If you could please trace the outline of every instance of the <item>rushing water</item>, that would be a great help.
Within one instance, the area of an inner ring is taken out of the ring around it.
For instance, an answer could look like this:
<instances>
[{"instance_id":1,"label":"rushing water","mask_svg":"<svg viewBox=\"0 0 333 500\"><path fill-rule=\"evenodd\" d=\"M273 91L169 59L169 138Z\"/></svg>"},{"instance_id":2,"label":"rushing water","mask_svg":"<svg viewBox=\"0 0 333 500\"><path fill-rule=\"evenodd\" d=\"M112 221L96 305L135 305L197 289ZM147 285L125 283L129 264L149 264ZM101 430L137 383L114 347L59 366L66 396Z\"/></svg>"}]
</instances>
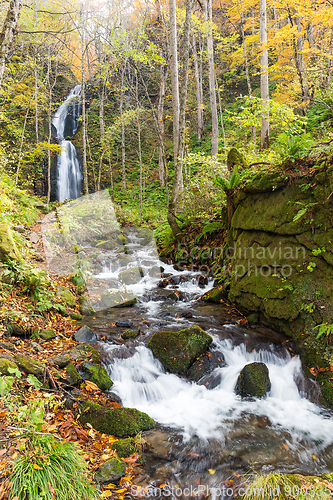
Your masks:
<instances>
[{"instance_id":1,"label":"rushing water","mask_svg":"<svg viewBox=\"0 0 333 500\"><path fill-rule=\"evenodd\" d=\"M120 397L125 407L134 407L147 413L159 423L157 429L148 433L147 438L152 445L148 463L150 477L157 482L169 481L184 485L200 480L212 485L219 484L235 474L244 474L247 470L268 471L276 470L312 474L333 470L333 422L331 413L317 404L319 390L315 383L304 377L299 357L291 354L288 344L282 336L261 326L246 328L236 321L241 318L226 305L211 305L196 300L214 285L211 278L204 288L199 287L199 272L177 271L173 266L160 262L154 245L143 246L136 232L126 229L126 250L132 261L122 261L124 255L117 249L101 252L98 258L99 270L95 277L108 282L112 288L131 290L137 295L138 302L134 307L113 309L96 313L93 318L87 318L85 322L107 337L108 341L101 344L105 361L114 384L111 391ZM196 383L165 371L160 363L145 345L154 331L182 329L193 324L201 326L214 338L210 350L212 358L220 360ZM254 361L264 362L269 370L271 389L266 398L253 400L243 399L234 392L238 375L245 365ZM125 330L114 326L116 321L130 320L142 332L136 340L124 342L119 335ZM137 283L124 287L119 280L119 272L134 266L142 266L144 277L138 276ZM163 277L173 278L165 289L157 286L162 278L149 272L155 265L164 268ZM173 291L178 293L178 300L174 300Z\"/></svg>"},{"instance_id":2,"label":"rushing water","mask_svg":"<svg viewBox=\"0 0 333 500\"><path fill-rule=\"evenodd\" d=\"M82 183L82 175L81 168L75 147L70 140L76 133L82 109L81 98L81 85L77 85L70 92L66 99L57 110L52 120L53 129L60 146L62 147L62 151L57 160L57 197L58 201L62 201L72 199L76 199L80 196Z\"/></svg>"}]
</instances>

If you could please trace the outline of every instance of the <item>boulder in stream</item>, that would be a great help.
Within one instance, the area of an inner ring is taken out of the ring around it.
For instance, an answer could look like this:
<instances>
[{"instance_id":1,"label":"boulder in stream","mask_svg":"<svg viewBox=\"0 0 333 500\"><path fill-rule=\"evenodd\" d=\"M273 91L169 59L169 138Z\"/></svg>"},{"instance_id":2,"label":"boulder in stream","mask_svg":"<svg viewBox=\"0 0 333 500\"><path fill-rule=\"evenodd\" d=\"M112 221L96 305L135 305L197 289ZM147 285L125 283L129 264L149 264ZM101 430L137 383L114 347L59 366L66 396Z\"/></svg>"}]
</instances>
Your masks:
<instances>
[{"instance_id":1,"label":"boulder in stream","mask_svg":"<svg viewBox=\"0 0 333 500\"><path fill-rule=\"evenodd\" d=\"M126 285L135 284L139 282L143 276L143 271L141 267L134 267L127 269L119 273L119 279Z\"/></svg>"},{"instance_id":2,"label":"boulder in stream","mask_svg":"<svg viewBox=\"0 0 333 500\"><path fill-rule=\"evenodd\" d=\"M100 340L98 336L95 333L89 326L85 325L79 329L74 335L76 341L79 342L96 342Z\"/></svg>"},{"instance_id":3,"label":"boulder in stream","mask_svg":"<svg viewBox=\"0 0 333 500\"><path fill-rule=\"evenodd\" d=\"M156 332L149 341L148 346L152 351L155 357L159 359L165 369L172 373L185 374L197 358L207 350L213 339L202 329L198 325L194 325L186 329L175 332L166 331Z\"/></svg>"},{"instance_id":4,"label":"boulder in stream","mask_svg":"<svg viewBox=\"0 0 333 500\"><path fill-rule=\"evenodd\" d=\"M88 295L81 295L79 298L79 304L80 304L79 308L80 312L84 315L90 315L94 313L95 311L93 307L92 303Z\"/></svg>"},{"instance_id":5,"label":"boulder in stream","mask_svg":"<svg viewBox=\"0 0 333 500\"><path fill-rule=\"evenodd\" d=\"M137 302L137 298L135 296L132 292L124 291L120 291L116 289L107 289L102 293L101 298L102 305L106 308L110 308L129 307L133 305Z\"/></svg>"},{"instance_id":6,"label":"boulder in stream","mask_svg":"<svg viewBox=\"0 0 333 500\"><path fill-rule=\"evenodd\" d=\"M112 387L113 383L108 374L106 370L103 366L88 362L84 361L81 366L82 372L83 370L85 380L88 380L96 384L102 391L110 389Z\"/></svg>"},{"instance_id":7,"label":"boulder in stream","mask_svg":"<svg viewBox=\"0 0 333 500\"><path fill-rule=\"evenodd\" d=\"M113 409L102 406L92 401L83 401L80 406L81 413L79 419L83 425L87 423L91 424L93 428L100 432L118 437L130 436L134 436L140 432L145 430L149 430L155 427L155 421L146 414L133 408L122 408L118 407Z\"/></svg>"},{"instance_id":8,"label":"boulder in stream","mask_svg":"<svg viewBox=\"0 0 333 500\"><path fill-rule=\"evenodd\" d=\"M265 396L269 391L271 387L268 368L264 363L253 362L245 366L241 371L237 381L236 388L236 392L242 397L252 397L261 398Z\"/></svg>"},{"instance_id":9,"label":"boulder in stream","mask_svg":"<svg viewBox=\"0 0 333 500\"><path fill-rule=\"evenodd\" d=\"M95 363L100 363L101 359L101 355L100 354L95 348L90 345L86 343L82 342L73 348L70 352L70 356L76 361L82 360L87 361L91 361Z\"/></svg>"}]
</instances>

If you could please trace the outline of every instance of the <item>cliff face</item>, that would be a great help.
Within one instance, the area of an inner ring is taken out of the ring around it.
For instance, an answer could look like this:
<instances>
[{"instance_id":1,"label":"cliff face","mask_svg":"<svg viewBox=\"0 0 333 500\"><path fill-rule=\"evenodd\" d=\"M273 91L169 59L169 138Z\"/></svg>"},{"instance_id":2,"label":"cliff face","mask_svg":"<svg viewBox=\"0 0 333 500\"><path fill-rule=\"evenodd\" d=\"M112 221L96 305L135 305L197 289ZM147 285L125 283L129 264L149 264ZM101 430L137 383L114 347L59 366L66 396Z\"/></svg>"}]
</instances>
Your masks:
<instances>
[{"instance_id":1,"label":"cliff face","mask_svg":"<svg viewBox=\"0 0 333 500\"><path fill-rule=\"evenodd\" d=\"M256 313L259 319L278 329L294 339L302 353L306 345L306 359L312 351L312 359L307 359L308 366L315 366L319 363L315 352L320 350L320 360L328 359L329 353L319 349L316 337L319 331L317 326L324 323L333 323L333 166L323 170L311 170L305 177L289 179L283 174L266 174L259 176L237 193L234 200L235 209L229 233L227 254L231 272L229 299L247 313Z\"/></svg>"}]
</instances>

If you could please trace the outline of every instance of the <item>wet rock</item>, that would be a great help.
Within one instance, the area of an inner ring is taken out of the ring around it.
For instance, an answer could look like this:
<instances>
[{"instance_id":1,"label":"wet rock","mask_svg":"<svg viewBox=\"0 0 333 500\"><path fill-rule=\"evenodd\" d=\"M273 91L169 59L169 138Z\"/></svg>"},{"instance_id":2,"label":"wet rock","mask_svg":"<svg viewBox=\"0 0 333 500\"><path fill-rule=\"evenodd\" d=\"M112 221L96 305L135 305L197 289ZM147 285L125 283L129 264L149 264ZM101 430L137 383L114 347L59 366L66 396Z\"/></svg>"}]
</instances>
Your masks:
<instances>
[{"instance_id":1,"label":"wet rock","mask_svg":"<svg viewBox=\"0 0 333 500\"><path fill-rule=\"evenodd\" d=\"M95 363L100 363L101 359L101 355L100 354L95 348L90 345L85 343L81 343L73 348L69 353L72 358L77 361L81 360L88 361L92 361Z\"/></svg>"},{"instance_id":2,"label":"wet rock","mask_svg":"<svg viewBox=\"0 0 333 500\"><path fill-rule=\"evenodd\" d=\"M236 386L236 392L242 397L254 397L261 398L265 396L269 391L271 387L269 376L269 372L267 366L263 363L258 363L254 362L247 365L242 369L238 378Z\"/></svg>"},{"instance_id":3,"label":"wet rock","mask_svg":"<svg viewBox=\"0 0 333 500\"><path fill-rule=\"evenodd\" d=\"M133 324L131 320L121 320L116 322L116 326L122 328L129 328L133 327Z\"/></svg>"},{"instance_id":4,"label":"wet rock","mask_svg":"<svg viewBox=\"0 0 333 500\"><path fill-rule=\"evenodd\" d=\"M198 286L201 288L206 288L204 287L208 285L208 276L206 275L201 275L197 278L198 284Z\"/></svg>"},{"instance_id":5,"label":"wet rock","mask_svg":"<svg viewBox=\"0 0 333 500\"><path fill-rule=\"evenodd\" d=\"M178 285L182 283L187 282L190 280L190 277L185 275L180 275L178 276L172 276L169 280L169 284L174 285Z\"/></svg>"},{"instance_id":6,"label":"wet rock","mask_svg":"<svg viewBox=\"0 0 333 500\"><path fill-rule=\"evenodd\" d=\"M69 315L71 319L78 321L79 321L84 317L81 314L77 313L70 312L70 314Z\"/></svg>"},{"instance_id":7,"label":"wet rock","mask_svg":"<svg viewBox=\"0 0 333 500\"><path fill-rule=\"evenodd\" d=\"M260 428L264 428L270 425L271 425L271 423L268 417L264 415L257 417L257 422L256 422L258 427Z\"/></svg>"},{"instance_id":8,"label":"wet rock","mask_svg":"<svg viewBox=\"0 0 333 500\"><path fill-rule=\"evenodd\" d=\"M117 408L111 409L100 405L91 401L85 401L80 404L81 413L79 419L82 424L90 423L92 427L102 433L113 435L117 437L134 436L144 430L152 429L155 425L154 420L144 413L132 408Z\"/></svg>"},{"instance_id":9,"label":"wet rock","mask_svg":"<svg viewBox=\"0 0 333 500\"><path fill-rule=\"evenodd\" d=\"M160 288L166 288L169 284L169 280L166 278L165 278L159 282L157 286Z\"/></svg>"},{"instance_id":10,"label":"wet rock","mask_svg":"<svg viewBox=\"0 0 333 500\"><path fill-rule=\"evenodd\" d=\"M60 368L64 368L65 367L69 364L71 357L69 354L62 354L49 358L50 363L51 362Z\"/></svg>"},{"instance_id":11,"label":"wet rock","mask_svg":"<svg viewBox=\"0 0 333 500\"><path fill-rule=\"evenodd\" d=\"M0 348L1 348L11 351L15 351L16 349L16 348L13 343L7 342L0 342Z\"/></svg>"},{"instance_id":12,"label":"wet rock","mask_svg":"<svg viewBox=\"0 0 333 500\"><path fill-rule=\"evenodd\" d=\"M210 373L216 368L225 366L225 362L223 354L219 352L210 352L204 354L197 359L190 368L187 373L187 376L190 380L198 382L204 375L207 375L203 383L208 384L209 389L216 387L220 382L220 378L216 380L212 380L208 378L208 375Z\"/></svg>"},{"instance_id":13,"label":"wet rock","mask_svg":"<svg viewBox=\"0 0 333 500\"><path fill-rule=\"evenodd\" d=\"M254 325L258 323L259 317L258 313L253 313L248 316L247 317L248 322L250 325Z\"/></svg>"},{"instance_id":14,"label":"wet rock","mask_svg":"<svg viewBox=\"0 0 333 500\"><path fill-rule=\"evenodd\" d=\"M79 373L75 366L71 363L69 363L66 367L66 371L65 369L66 375L66 379L69 384L74 386L78 384L82 379L82 378Z\"/></svg>"},{"instance_id":15,"label":"wet rock","mask_svg":"<svg viewBox=\"0 0 333 500\"><path fill-rule=\"evenodd\" d=\"M137 298L135 296L132 292L128 292L112 289L108 289L103 292L101 296L101 303L106 309L109 308L129 307L133 305L137 302Z\"/></svg>"},{"instance_id":16,"label":"wet rock","mask_svg":"<svg viewBox=\"0 0 333 500\"><path fill-rule=\"evenodd\" d=\"M148 274L151 277L160 277L164 270L164 268L159 266L153 266L153 267L149 269Z\"/></svg>"},{"instance_id":17,"label":"wet rock","mask_svg":"<svg viewBox=\"0 0 333 500\"><path fill-rule=\"evenodd\" d=\"M1 357L0 360L0 374L3 375L11 375L9 368L14 369L18 369L18 365L14 362L3 357Z\"/></svg>"},{"instance_id":18,"label":"wet rock","mask_svg":"<svg viewBox=\"0 0 333 500\"><path fill-rule=\"evenodd\" d=\"M19 368L25 372L27 374L32 374L39 378L43 377L45 372L45 368L44 364L34 359L29 357L22 354L17 354L19 355L14 356L15 363L17 364Z\"/></svg>"},{"instance_id":19,"label":"wet rock","mask_svg":"<svg viewBox=\"0 0 333 500\"><path fill-rule=\"evenodd\" d=\"M76 333L75 331L74 337L77 342L87 342L85 343L92 342L96 342L100 340L98 336L95 333L89 326L85 325L84 326L80 328Z\"/></svg>"},{"instance_id":20,"label":"wet rock","mask_svg":"<svg viewBox=\"0 0 333 500\"><path fill-rule=\"evenodd\" d=\"M318 383L321 390L320 401L323 404L328 407L333 408L333 376L332 372L323 372L318 374L317 379L317 383Z\"/></svg>"},{"instance_id":21,"label":"wet rock","mask_svg":"<svg viewBox=\"0 0 333 500\"><path fill-rule=\"evenodd\" d=\"M79 298L79 304L80 304L79 308L80 312L84 315L90 315L94 313L95 311L92 305L92 303L88 295L81 295Z\"/></svg>"},{"instance_id":22,"label":"wet rock","mask_svg":"<svg viewBox=\"0 0 333 500\"><path fill-rule=\"evenodd\" d=\"M188 311L181 313L180 317L185 318L192 318L193 316L192 312Z\"/></svg>"},{"instance_id":23,"label":"wet rock","mask_svg":"<svg viewBox=\"0 0 333 500\"><path fill-rule=\"evenodd\" d=\"M14 322L7 322L6 325L7 334L10 336L26 337L28 334L23 328L16 323Z\"/></svg>"},{"instance_id":24,"label":"wet rock","mask_svg":"<svg viewBox=\"0 0 333 500\"><path fill-rule=\"evenodd\" d=\"M203 330L198 325L193 325L192 327L175 332L163 331L155 333L149 341L148 346L156 357L160 360L165 369L173 373L185 374L196 359L207 350L213 339Z\"/></svg>"},{"instance_id":25,"label":"wet rock","mask_svg":"<svg viewBox=\"0 0 333 500\"><path fill-rule=\"evenodd\" d=\"M110 389L112 387L113 383L108 374L106 370L103 366L94 364L86 361L84 361L81 366L81 369L84 374L84 378L94 383L103 391Z\"/></svg>"},{"instance_id":26,"label":"wet rock","mask_svg":"<svg viewBox=\"0 0 333 500\"><path fill-rule=\"evenodd\" d=\"M34 351L38 353L39 352L43 352L43 348L37 343L36 342L32 342L29 344L33 347Z\"/></svg>"},{"instance_id":27,"label":"wet rock","mask_svg":"<svg viewBox=\"0 0 333 500\"><path fill-rule=\"evenodd\" d=\"M138 337L140 333L140 331L138 330L127 330L120 336L125 340L134 339Z\"/></svg>"},{"instance_id":28,"label":"wet rock","mask_svg":"<svg viewBox=\"0 0 333 500\"><path fill-rule=\"evenodd\" d=\"M112 444L111 448L117 452L118 457L123 458L127 458L138 451L138 447L134 439L128 438L120 440L119 440Z\"/></svg>"},{"instance_id":29,"label":"wet rock","mask_svg":"<svg viewBox=\"0 0 333 500\"><path fill-rule=\"evenodd\" d=\"M122 257L121 257L119 261L119 263L120 267L124 267L128 265L128 264L132 262L132 258L126 255Z\"/></svg>"},{"instance_id":30,"label":"wet rock","mask_svg":"<svg viewBox=\"0 0 333 500\"><path fill-rule=\"evenodd\" d=\"M214 288L202 297L204 301L209 302L216 303L220 303L222 299L223 300L227 300L228 293L223 286L219 286L219 287Z\"/></svg>"},{"instance_id":31,"label":"wet rock","mask_svg":"<svg viewBox=\"0 0 333 500\"><path fill-rule=\"evenodd\" d=\"M37 334L39 338L40 338L45 341L48 341L56 337L55 332L53 329L43 329Z\"/></svg>"},{"instance_id":32,"label":"wet rock","mask_svg":"<svg viewBox=\"0 0 333 500\"><path fill-rule=\"evenodd\" d=\"M134 284L138 283L144 275L141 267L133 267L128 269L127 269L119 273L119 278L125 285Z\"/></svg>"},{"instance_id":33,"label":"wet rock","mask_svg":"<svg viewBox=\"0 0 333 500\"><path fill-rule=\"evenodd\" d=\"M108 460L102 465L97 470L94 477L96 483L104 484L105 483L112 483L117 481L126 474L126 463L122 460L116 457L112 457L112 458Z\"/></svg>"},{"instance_id":34,"label":"wet rock","mask_svg":"<svg viewBox=\"0 0 333 500\"><path fill-rule=\"evenodd\" d=\"M96 248L100 248L106 250L112 250L116 248L117 246L117 245L116 241L112 238L112 239L101 241L100 241L96 244L95 245Z\"/></svg>"},{"instance_id":35,"label":"wet rock","mask_svg":"<svg viewBox=\"0 0 333 500\"><path fill-rule=\"evenodd\" d=\"M66 288L67 287L59 286L57 289L57 294L64 304L70 307L75 307L76 303L76 300L74 296L71 292L71 291Z\"/></svg>"}]
</instances>

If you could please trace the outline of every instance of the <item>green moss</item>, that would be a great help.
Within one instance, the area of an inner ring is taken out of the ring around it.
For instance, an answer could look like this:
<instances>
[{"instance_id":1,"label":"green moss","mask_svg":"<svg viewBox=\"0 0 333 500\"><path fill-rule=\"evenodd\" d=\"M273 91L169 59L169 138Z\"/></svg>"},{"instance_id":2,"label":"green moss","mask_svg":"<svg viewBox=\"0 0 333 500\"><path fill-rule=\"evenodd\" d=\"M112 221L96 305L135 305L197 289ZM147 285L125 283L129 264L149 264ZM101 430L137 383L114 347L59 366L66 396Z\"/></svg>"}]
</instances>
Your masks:
<instances>
[{"instance_id":1,"label":"green moss","mask_svg":"<svg viewBox=\"0 0 333 500\"><path fill-rule=\"evenodd\" d=\"M104 291L101 295L101 303L104 308L112 308L129 307L133 305L137 302L137 298L135 296L132 292L122 291L116 291L112 289Z\"/></svg>"},{"instance_id":2,"label":"green moss","mask_svg":"<svg viewBox=\"0 0 333 500\"><path fill-rule=\"evenodd\" d=\"M76 346L70 351L70 355L74 360L78 361L80 360L91 361L95 363L100 363L101 359L101 355L100 354L95 348L90 345L83 342Z\"/></svg>"},{"instance_id":3,"label":"green moss","mask_svg":"<svg viewBox=\"0 0 333 500\"><path fill-rule=\"evenodd\" d=\"M14 357L15 362L19 367L21 369L27 374L32 374L39 378L43 377L45 372L45 365L40 362L34 359L24 355L20 354Z\"/></svg>"},{"instance_id":4,"label":"green moss","mask_svg":"<svg viewBox=\"0 0 333 500\"><path fill-rule=\"evenodd\" d=\"M149 341L148 346L152 351L155 357L159 358L165 369L173 373L185 374L195 360L197 358L207 350L213 339L203 330L199 326L195 325L189 328L175 332L164 331L155 333Z\"/></svg>"},{"instance_id":5,"label":"green moss","mask_svg":"<svg viewBox=\"0 0 333 500\"><path fill-rule=\"evenodd\" d=\"M333 373L331 372L321 372L323 373L319 373L317 377L317 381L319 385L321 390L321 394L320 398L322 403L327 406L333 408Z\"/></svg>"},{"instance_id":6,"label":"green moss","mask_svg":"<svg viewBox=\"0 0 333 500\"><path fill-rule=\"evenodd\" d=\"M100 365L96 365L92 363L86 361L82 363L81 368L85 375L85 379L90 381L96 384L100 389L104 391L110 389L113 383L108 374L105 368Z\"/></svg>"},{"instance_id":7,"label":"green moss","mask_svg":"<svg viewBox=\"0 0 333 500\"><path fill-rule=\"evenodd\" d=\"M126 471L126 463L122 460L116 457L113 457L107 461L96 471L94 479L98 483L110 483L115 482L125 475Z\"/></svg>"},{"instance_id":8,"label":"green moss","mask_svg":"<svg viewBox=\"0 0 333 500\"><path fill-rule=\"evenodd\" d=\"M5 358L0 358L0 374L3 375L10 375L9 368L14 369L18 369L18 368L17 364L10 360Z\"/></svg>"},{"instance_id":9,"label":"green moss","mask_svg":"<svg viewBox=\"0 0 333 500\"><path fill-rule=\"evenodd\" d=\"M67 380L70 385L77 385L82 379L78 371L75 366L71 363L70 363L66 366L65 373L66 371Z\"/></svg>"},{"instance_id":10,"label":"green moss","mask_svg":"<svg viewBox=\"0 0 333 500\"><path fill-rule=\"evenodd\" d=\"M135 442L134 440L130 438L125 438L127 439L119 440L117 441L112 444L111 448L116 451L118 456L122 458L127 458L129 457L137 451L137 447Z\"/></svg>"},{"instance_id":11,"label":"green moss","mask_svg":"<svg viewBox=\"0 0 333 500\"><path fill-rule=\"evenodd\" d=\"M79 304L80 304L79 308L80 312L84 315L90 315L94 313L95 311L93 307L92 303L88 295L81 295L79 298Z\"/></svg>"},{"instance_id":12,"label":"green moss","mask_svg":"<svg viewBox=\"0 0 333 500\"><path fill-rule=\"evenodd\" d=\"M129 331L125 331L121 336L124 340L133 339L137 338L139 335L139 331L137 330L127 330Z\"/></svg>"},{"instance_id":13,"label":"green moss","mask_svg":"<svg viewBox=\"0 0 333 500\"><path fill-rule=\"evenodd\" d=\"M5 262L9 258L17 261L21 260L21 256L15 243L13 237L10 227L6 224L0 224L0 261Z\"/></svg>"},{"instance_id":14,"label":"green moss","mask_svg":"<svg viewBox=\"0 0 333 500\"><path fill-rule=\"evenodd\" d=\"M134 267L125 270L119 273L119 278L123 283L127 285L131 284L135 284L139 282L143 276L143 272L142 268L138 267Z\"/></svg>"},{"instance_id":15,"label":"green moss","mask_svg":"<svg viewBox=\"0 0 333 500\"><path fill-rule=\"evenodd\" d=\"M232 170L235 166L239 167L246 168L247 164L244 155L236 148L234 147L229 150L227 157L227 166L229 170Z\"/></svg>"},{"instance_id":16,"label":"green moss","mask_svg":"<svg viewBox=\"0 0 333 500\"><path fill-rule=\"evenodd\" d=\"M43 340L47 341L52 339L55 338L55 333L53 329L43 329L36 335Z\"/></svg>"},{"instance_id":17,"label":"green moss","mask_svg":"<svg viewBox=\"0 0 333 500\"><path fill-rule=\"evenodd\" d=\"M246 396L261 398L265 396L267 392L269 392L271 386L268 369L266 365L262 363L258 363L254 362L245 366L241 371L237 381L236 388L236 392L243 397L248 397Z\"/></svg>"},{"instance_id":18,"label":"green moss","mask_svg":"<svg viewBox=\"0 0 333 500\"><path fill-rule=\"evenodd\" d=\"M112 409L104 407L96 403L89 401L81 402L80 408L81 412L79 419L82 424L90 423L94 428L100 432L118 437L129 436L134 436L142 431L151 429L155 426L155 422L146 414L135 409L129 408L116 408Z\"/></svg>"}]
</instances>

